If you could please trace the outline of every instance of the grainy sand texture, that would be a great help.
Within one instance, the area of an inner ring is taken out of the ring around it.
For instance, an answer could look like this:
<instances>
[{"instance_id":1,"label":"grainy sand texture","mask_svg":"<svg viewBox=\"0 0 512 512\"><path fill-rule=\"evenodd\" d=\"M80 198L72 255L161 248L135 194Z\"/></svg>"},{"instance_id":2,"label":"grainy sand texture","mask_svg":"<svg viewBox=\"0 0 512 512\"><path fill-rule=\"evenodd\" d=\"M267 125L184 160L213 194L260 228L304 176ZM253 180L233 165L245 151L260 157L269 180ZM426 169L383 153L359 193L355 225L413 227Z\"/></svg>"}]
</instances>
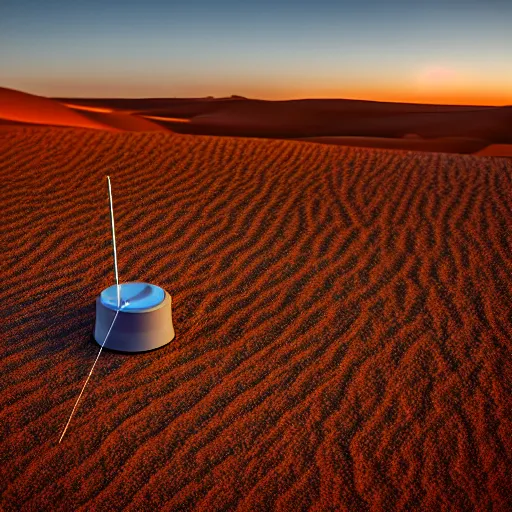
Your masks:
<instances>
[{"instance_id":1,"label":"grainy sand texture","mask_svg":"<svg viewBox=\"0 0 512 512\"><path fill-rule=\"evenodd\" d=\"M9 511L197 510L504 511L511 510L512 254L512 159L505 158L360 148L291 141L78 128L5 125L0 134L1 219L0 364L0 510ZM135 356L104 351L63 443L57 441L99 347L92 339L95 297L113 281L106 173L112 177L121 281L140 280L163 286L172 296L176 339L160 350ZM72 114L93 123L84 113L64 107L68 124Z\"/></svg>"}]
</instances>

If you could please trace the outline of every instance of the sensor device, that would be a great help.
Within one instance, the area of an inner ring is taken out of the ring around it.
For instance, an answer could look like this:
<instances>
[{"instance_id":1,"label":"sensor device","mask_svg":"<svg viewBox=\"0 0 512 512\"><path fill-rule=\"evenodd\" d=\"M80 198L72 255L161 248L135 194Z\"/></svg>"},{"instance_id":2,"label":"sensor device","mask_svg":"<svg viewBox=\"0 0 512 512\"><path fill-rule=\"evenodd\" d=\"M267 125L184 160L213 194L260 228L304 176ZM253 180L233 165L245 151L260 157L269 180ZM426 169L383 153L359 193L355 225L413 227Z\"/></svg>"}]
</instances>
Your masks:
<instances>
[{"instance_id":1,"label":"sensor device","mask_svg":"<svg viewBox=\"0 0 512 512\"><path fill-rule=\"evenodd\" d=\"M97 343L108 349L126 352L142 352L155 349L163 346L170 342L175 336L172 319L171 296L163 289L155 285L142 282L128 282L119 284L119 298L116 284L104 289L96 300L96 320L94 332L94 337ZM120 303L119 311L114 324L112 324ZM107 338L108 331L112 325L112 329Z\"/></svg>"}]
</instances>

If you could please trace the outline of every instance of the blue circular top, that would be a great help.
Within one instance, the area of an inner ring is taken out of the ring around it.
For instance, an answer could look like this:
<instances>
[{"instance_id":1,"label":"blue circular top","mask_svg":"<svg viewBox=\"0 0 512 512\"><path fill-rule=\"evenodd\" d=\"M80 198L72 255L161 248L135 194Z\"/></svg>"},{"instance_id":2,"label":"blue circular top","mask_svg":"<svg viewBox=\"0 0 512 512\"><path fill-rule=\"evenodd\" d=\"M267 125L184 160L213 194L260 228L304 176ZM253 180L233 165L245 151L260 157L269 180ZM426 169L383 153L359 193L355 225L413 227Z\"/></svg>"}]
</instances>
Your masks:
<instances>
[{"instance_id":1,"label":"blue circular top","mask_svg":"<svg viewBox=\"0 0 512 512\"><path fill-rule=\"evenodd\" d=\"M119 284L121 304L120 310L130 312L138 312L150 309L162 303L165 297L165 293L163 289L155 285L139 282L130 282ZM108 308L113 310L117 310L118 302L117 289L117 285L112 285L101 292L100 299L101 303Z\"/></svg>"}]
</instances>

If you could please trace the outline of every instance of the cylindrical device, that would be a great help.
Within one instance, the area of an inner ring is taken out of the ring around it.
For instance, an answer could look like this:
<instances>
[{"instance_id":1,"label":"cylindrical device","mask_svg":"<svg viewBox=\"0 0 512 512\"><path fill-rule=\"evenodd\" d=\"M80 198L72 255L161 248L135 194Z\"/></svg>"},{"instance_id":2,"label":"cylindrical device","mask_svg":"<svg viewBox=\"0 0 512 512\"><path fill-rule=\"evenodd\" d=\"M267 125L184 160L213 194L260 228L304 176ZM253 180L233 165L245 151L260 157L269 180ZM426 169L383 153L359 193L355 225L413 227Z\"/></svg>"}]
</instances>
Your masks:
<instances>
[{"instance_id":1,"label":"cylindrical device","mask_svg":"<svg viewBox=\"0 0 512 512\"><path fill-rule=\"evenodd\" d=\"M106 348L126 352L141 352L156 349L170 342L175 336L172 319L171 296L164 290L156 285L139 282L127 282L119 285L121 302L119 312L111 331L105 342L105 338L115 316L118 306L117 286L113 285L102 291L96 302L96 320L94 334L95 341Z\"/></svg>"}]
</instances>

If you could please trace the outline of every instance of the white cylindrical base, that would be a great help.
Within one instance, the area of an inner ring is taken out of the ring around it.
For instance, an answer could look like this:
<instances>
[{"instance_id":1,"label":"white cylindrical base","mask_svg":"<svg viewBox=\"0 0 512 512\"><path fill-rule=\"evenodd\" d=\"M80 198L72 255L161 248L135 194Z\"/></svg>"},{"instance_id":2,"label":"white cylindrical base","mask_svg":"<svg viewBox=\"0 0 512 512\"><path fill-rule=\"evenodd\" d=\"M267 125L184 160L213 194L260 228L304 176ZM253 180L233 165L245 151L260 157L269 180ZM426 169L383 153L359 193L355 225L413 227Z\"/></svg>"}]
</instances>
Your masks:
<instances>
[{"instance_id":1,"label":"white cylindrical base","mask_svg":"<svg viewBox=\"0 0 512 512\"><path fill-rule=\"evenodd\" d=\"M172 319L171 297L164 289L145 283L122 283L120 287L121 308L110 333L104 345L105 348L126 352L142 352L155 349L163 346L170 342L175 336ZM113 285L102 292L96 301L96 320L94 332L94 337L99 346L103 343L117 311L117 287Z\"/></svg>"}]
</instances>

